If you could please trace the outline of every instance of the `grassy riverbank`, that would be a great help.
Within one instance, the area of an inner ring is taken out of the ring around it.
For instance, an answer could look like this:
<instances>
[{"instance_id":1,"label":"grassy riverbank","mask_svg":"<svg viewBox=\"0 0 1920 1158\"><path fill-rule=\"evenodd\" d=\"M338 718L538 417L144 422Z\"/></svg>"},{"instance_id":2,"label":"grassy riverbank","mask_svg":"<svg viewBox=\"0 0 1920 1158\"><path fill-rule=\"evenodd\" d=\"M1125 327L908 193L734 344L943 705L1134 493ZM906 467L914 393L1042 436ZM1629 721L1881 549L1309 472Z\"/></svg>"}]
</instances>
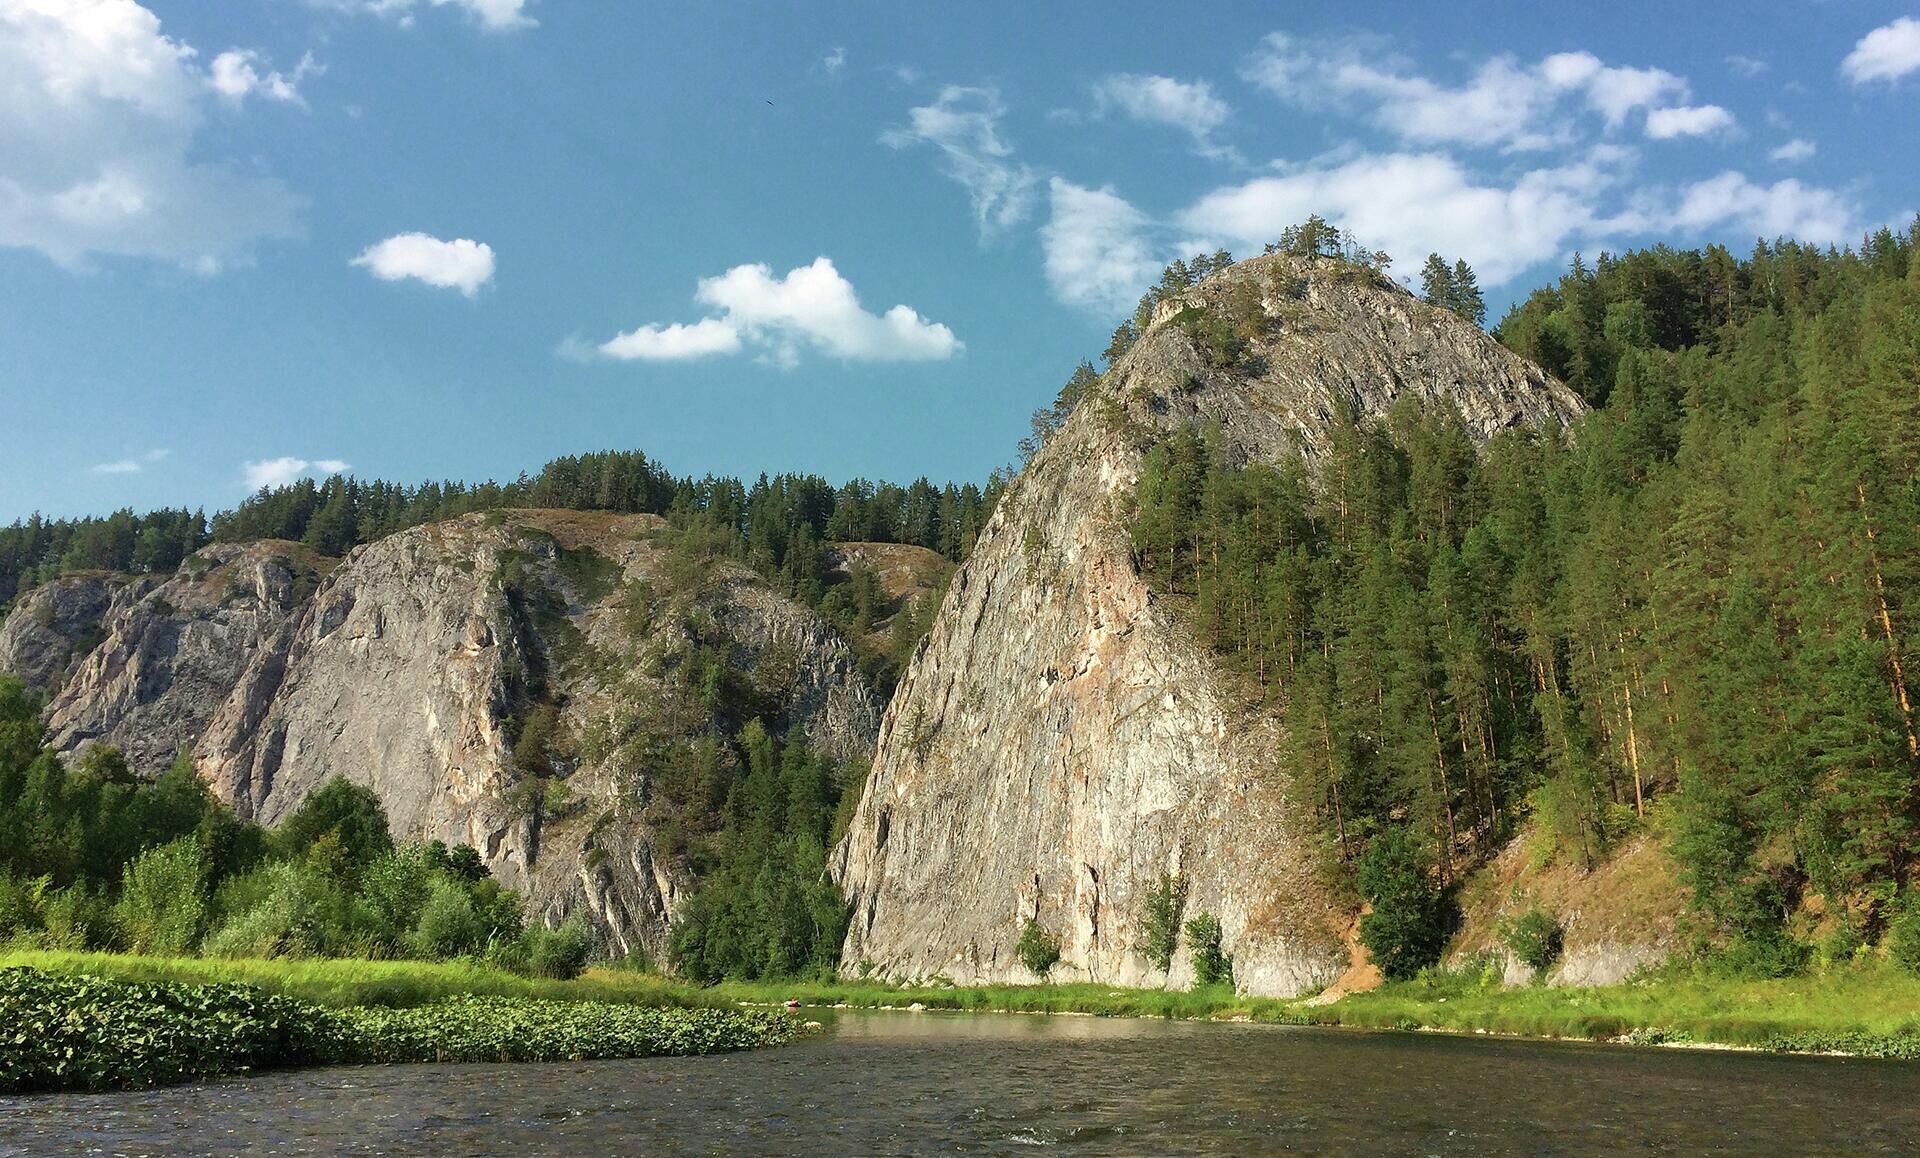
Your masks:
<instances>
[{"instance_id":1,"label":"grassy riverbank","mask_svg":"<svg viewBox=\"0 0 1920 1158\"><path fill-rule=\"evenodd\" d=\"M1498 988L1475 974L1436 975L1346 997L1329 1005L1238 996L1225 986L1188 991L1138 990L1086 984L963 987L901 987L866 981L729 983L703 988L651 974L594 968L572 981L538 981L475 965L347 960L240 960L36 953L0 954L0 966L26 965L58 973L84 973L130 981L236 982L327 1007L411 1008L466 995L647 1007L730 1008L797 1000L809 1006L1041 1013L1232 1020L1285 1024L1433 1030L1556 1038L1726 1045L1795 1052L1845 1052L1873 1056L1920 1058L1920 979L1885 965L1871 965L1777 980L1737 980L1669 971L1636 983L1596 988Z\"/></svg>"}]
</instances>

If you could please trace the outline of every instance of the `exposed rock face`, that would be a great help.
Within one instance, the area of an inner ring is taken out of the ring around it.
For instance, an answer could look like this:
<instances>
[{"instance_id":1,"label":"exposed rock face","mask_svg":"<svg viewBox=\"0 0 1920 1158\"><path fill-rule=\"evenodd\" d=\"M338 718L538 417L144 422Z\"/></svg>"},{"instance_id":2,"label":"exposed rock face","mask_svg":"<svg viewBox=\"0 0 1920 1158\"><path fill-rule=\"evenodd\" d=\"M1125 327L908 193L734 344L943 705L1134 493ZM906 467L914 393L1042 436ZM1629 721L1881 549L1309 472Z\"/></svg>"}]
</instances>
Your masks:
<instances>
[{"instance_id":1,"label":"exposed rock face","mask_svg":"<svg viewBox=\"0 0 1920 1158\"><path fill-rule=\"evenodd\" d=\"M203 776L244 815L271 825L287 817L310 791L337 774L371 787L381 796L396 836L473 844L499 879L529 896L538 916L589 913L618 952L639 948L661 956L674 903L692 882L682 866L658 855L632 804L649 769L568 753L551 770L558 795L515 793L529 775L513 763L512 716L528 711L530 686L556 711L556 733L577 738L599 727L626 727L633 708L661 686L644 672L646 656L670 645L677 623L655 624L639 639L627 628L622 584L630 580L661 582L668 550L654 539L664 524L655 517L528 511L476 516L402 532L354 551L301 610L255 650L194 749ZM811 613L763 589L744 568L716 563L703 576L736 667L753 672L778 652L786 713L820 750L845 760L869 750L879 712L844 643Z\"/></svg>"},{"instance_id":2,"label":"exposed rock face","mask_svg":"<svg viewBox=\"0 0 1920 1158\"><path fill-rule=\"evenodd\" d=\"M534 917L587 913L617 953L639 948L661 959L674 906L694 882L681 859L661 852L639 805L650 772L637 746L587 741L651 728L671 739L696 735L716 722L668 693L674 665L691 647L685 615L658 613L636 627L626 584L696 585L703 645L718 646L819 750L845 762L870 754L881 710L844 641L812 612L764 588L747 569L723 560L672 563L660 518L560 511L508 511L415 528L354 550L346 560L315 559L295 543L216 544L197 553L172 578L70 577L31 593L0 630L0 661L41 687L74 668L47 708L54 746L70 752L93 740L117 745L141 772L156 773L187 751L216 792L244 815L270 825L287 817L312 790L338 774L375 789L397 838L472 843L501 881L528 895ZM550 712L556 741L550 764L534 780L512 750L519 725L534 709Z\"/></svg>"},{"instance_id":3,"label":"exposed rock face","mask_svg":"<svg viewBox=\"0 0 1920 1158\"><path fill-rule=\"evenodd\" d=\"M102 641L104 623L114 603L116 593L136 581L117 574L78 574L60 577L25 594L13 613L0 622L0 672L16 676L35 692L46 693L57 689L69 674L73 665Z\"/></svg>"},{"instance_id":4,"label":"exposed rock face","mask_svg":"<svg viewBox=\"0 0 1920 1158\"><path fill-rule=\"evenodd\" d=\"M955 578L931 635L915 656L884 718L868 787L833 867L855 908L843 965L896 977L946 976L961 983L1030 979L1012 951L1024 921L1034 917L1062 941L1058 975L1115 984L1188 984L1191 969L1182 952L1165 979L1137 951L1142 897L1163 873L1179 871L1190 883L1187 913L1216 913L1242 990L1284 996L1333 981L1349 964L1339 935L1351 915L1334 911L1296 829L1278 737L1238 708L1205 655L1133 571L1128 530L1131 497L1145 448L1182 427L1203 427L1231 461L1276 460L1299 449L1314 457L1340 404L1379 415L1405 395L1451 401L1477 439L1512 425L1573 417L1578 398L1481 332L1379 277L1333 263L1270 256L1241 263L1160 309L1154 323L1031 461ZM1215 369L1176 316L1186 303L1220 311L1236 292L1278 323L1235 368Z\"/></svg>"},{"instance_id":5,"label":"exposed rock face","mask_svg":"<svg viewBox=\"0 0 1920 1158\"><path fill-rule=\"evenodd\" d=\"M48 704L47 721L55 748L70 751L95 740L118 747L138 771L158 772L191 746L237 681L251 654L281 630L313 589L329 560L315 560L297 544L264 541L243 546L215 545L198 552L164 583L150 578L120 585L103 618L105 640L86 654Z\"/></svg>"}]
</instances>

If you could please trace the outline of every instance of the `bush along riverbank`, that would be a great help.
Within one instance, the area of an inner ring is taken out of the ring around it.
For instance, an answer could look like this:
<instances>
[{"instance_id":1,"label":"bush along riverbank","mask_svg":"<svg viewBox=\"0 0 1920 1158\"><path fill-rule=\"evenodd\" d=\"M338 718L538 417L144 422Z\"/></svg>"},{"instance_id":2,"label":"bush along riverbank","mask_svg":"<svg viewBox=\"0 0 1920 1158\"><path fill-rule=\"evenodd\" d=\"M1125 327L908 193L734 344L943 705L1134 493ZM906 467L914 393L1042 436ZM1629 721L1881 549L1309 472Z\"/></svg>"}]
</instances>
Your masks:
<instances>
[{"instance_id":1,"label":"bush along riverbank","mask_svg":"<svg viewBox=\"0 0 1920 1158\"><path fill-rule=\"evenodd\" d=\"M0 1093L138 1088L276 1068L376 1062L527 1062L703 1054L784 1044L800 1032L800 1021L784 1013L763 1010L654 1008L586 1001L558 1001L510 997L458 997L406 1008L354 1007L335 1009L241 985L120 981L17 967L0 970Z\"/></svg>"}]
</instances>

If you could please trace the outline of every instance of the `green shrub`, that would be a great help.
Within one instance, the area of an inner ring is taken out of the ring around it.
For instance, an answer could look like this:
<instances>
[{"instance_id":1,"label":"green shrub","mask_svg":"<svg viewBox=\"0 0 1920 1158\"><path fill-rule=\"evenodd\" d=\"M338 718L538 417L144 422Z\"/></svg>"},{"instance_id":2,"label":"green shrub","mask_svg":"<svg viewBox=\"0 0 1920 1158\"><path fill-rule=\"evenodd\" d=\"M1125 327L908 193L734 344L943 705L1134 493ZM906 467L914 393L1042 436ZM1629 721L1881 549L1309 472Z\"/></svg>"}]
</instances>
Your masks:
<instances>
[{"instance_id":1,"label":"green shrub","mask_svg":"<svg viewBox=\"0 0 1920 1158\"><path fill-rule=\"evenodd\" d=\"M1388 979L1407 979L1439 960L1446 938L1446 910L1443 896L1434 888L1412 842L1401 829L1389 829L1374 838L1359 863L1359 887L1372 905L1371 911L1360 919L1359 938Z\"/></svg>"},{"instance_id":2,"label":"green shrub","mask_svg":"<svg viewBox=\"0 0 1920 1158\"><path fill-rule=\"evenodd\" d=\"M1037 920L1029 918L1015 947L1016 954L1026 968L1036 976L1044 979L1060 958L1060 948L1058 940L1044 929Z\"/></svg>"},{"instance_id":3,"label":"green shrub","mask_svg":"<svg viewBox=\"0 0 1920 1158\"><path fill-rule=\"evenodd\" d=\"M1141 951L1155 968L1163 973L1169 971L1176 951L1181 918L1188 890L1188 883L1179 874L1164 874L1146 895L1141 919L1142 931Z\"/></svg>"},{"instance_id":4,"label":"green shrub","mask_svg":"<svg viewBox=\"0 0 1920 1158\"><path fill-rule=\"evenodd\" d=\"M81 951L106 947L112 942L114 931L113 911L105 896L92 890L83 882L47 896L42 912L42 927L38 939L45 948L56 950Z\"/></svg>"},{"instance_id":5,"label":"green shrub","mask_svg":"<svg viewBox=\"0 0 1920 1158\"><path fill-rule=\"evenodd\" d=\"M343 853L341 863L353 869L370 864L393 847L387 819L377 793L337 776L306 797L297 810L273 832L273 843L286 856L305 856L328 835L336 836Z\"/></svg>"},{"instance_id":6,"label":"green shrub","mask_svg":"<svg viewBox=\"0 0 1920 1158\"><path fill-rule=\"evenodd\" d=\"M1218 919L1211 913L1203 912L1185 924L1184 930L1190 945L1191 959L1196 985L1205 986L1232 982L1232 960L1222 949L1222 930Z\"/></svg>"},{"instance_id":7,"label":"green shrub","mask_svg":"<svg viewBox=\"0 0 1920 1158\"><path fill-rule=\"evenodd\" d=\"M569 980L579 976L584 970L593 946L591 931L581 916L569 916L558 928L550 929L541 924L528 925L501 956L505 965L514 972L527 976L557 980Z\"/></svg>"},{"instance_id":8,"label":"green shrub","mask_svg":"<svg viewBox=\"0 0 1920 1158\"><path fill-rule=\"evenodd\" d=\"M1920 905L1909 901L1889 924L1886 936L1889 956L1896 965L1909 973L1920 974Z\"/></svg>"},{"instance_id":9,"label":"green shrub","mask_svg":"<svg viewBox=\"0 0 1920 1158\"><path fill-rule=\"evenodd\" d=\"M470 893L442 877L432 881L418 920L408 938L407 947L412 954L425 959L444 959L469 953L486 945L489 931L476 911Z\"/></svg>"},{"instance_id":10,"label":"green shrub","mask_svg":"<svg viewBox=\"0 0 1920 1158\"><path fill-rule=\"evenodd\" d=\"M52 881L50 874L27 879L0 872L0 936L39 931L42 925L42 912Z\"/></svg>"},{"instance_id":11,"label":"green shrub","mask_svg":"<svg viewBox=\"0 0 1920 1158\"><path fill-rule=\"evenodd\" d=\"M139 854L124 870L120 899L112 912L122 942L133 952L166 955L183 954L199 944L207 909L207 863L198 839L189 835Z\"/></svg>"},{"instance_id":12,"label":"green shrub","mask_svg":"<svg viewBox=\"0 0 1920 1158\"><path fill-rule=\"evenodd\" d=\"M356 923L391 956L404 953L409 936L420 922L435 880L435 864L430 849L419 846L409 846L384 854L367 867L363 875L356 904Z\"/></svg>"},{"instance_id":13,"label":"green shrub","mask_svg":"<svg viewBox=\"0 0 1920 1158\"><path fill-rule=\"evenodd\" d=\"M1549 968L1559 957L1562 948L1563 930L1557 919L1544 909L1535 906L1519 916L1503 921L1500 932L1501 941L1517 959L1537 972Z\"/></svg>"}]
</instances>

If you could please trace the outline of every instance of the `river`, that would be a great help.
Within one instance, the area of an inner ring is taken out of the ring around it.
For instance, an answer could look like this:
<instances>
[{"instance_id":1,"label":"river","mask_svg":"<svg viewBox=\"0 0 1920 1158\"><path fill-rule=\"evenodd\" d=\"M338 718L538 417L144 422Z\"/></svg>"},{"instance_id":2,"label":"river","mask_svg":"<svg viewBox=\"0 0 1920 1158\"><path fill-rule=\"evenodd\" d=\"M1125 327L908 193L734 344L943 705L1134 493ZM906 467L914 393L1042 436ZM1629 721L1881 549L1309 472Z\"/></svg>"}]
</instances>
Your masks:
<instances>
[{"instance_id":1,"label":"river","mask_svg":"<svg viewBox=\"0 0 1920 1158\"><path fill-rule=\"evenodd\" d=\"M0 1098L0 1152L11 1154L506 1154L1157 1154L1858 1154L1920 1152L1920 1064L1616 1047L1485 1038L1070 1017L809 1011L827 1022L821 1035L793 1047L721 1057L534 1065L394 1066L287 1072L149 1092Z\"/></svg>"}]
</instances>

